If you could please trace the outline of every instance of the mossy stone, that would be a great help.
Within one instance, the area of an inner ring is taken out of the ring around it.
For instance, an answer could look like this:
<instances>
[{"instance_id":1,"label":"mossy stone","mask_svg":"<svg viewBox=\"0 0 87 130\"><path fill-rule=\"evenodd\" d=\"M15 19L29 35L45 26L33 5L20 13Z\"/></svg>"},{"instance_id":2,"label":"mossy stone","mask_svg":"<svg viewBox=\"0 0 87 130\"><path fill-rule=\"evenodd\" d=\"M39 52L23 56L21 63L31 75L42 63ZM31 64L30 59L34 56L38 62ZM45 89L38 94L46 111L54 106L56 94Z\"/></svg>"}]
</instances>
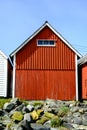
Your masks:
<instances>
[{"instance_id":1,"label":"mossy stone","mask_svg":"<svg viewBox=\"0 0 87 130\"><path fill-rule=\"evenodd\" d=\"M15 111L12 117L13 121L21 121L23 118L23 114L21 112L17 111Z\"/></svg>"},{"instance_id":2,"label":"mossy stone","mask_svg":"<svg viewBox=\"0 0 87 130\"><path fill-rule=\"evenodd\" d=\"M37 120L39 117L36 111L34 110L35 111L31 112L31 116L33 120Z\"/></svg>"},{"instance_id":3,"label":"mossy stone","mask_svg":"<svg viewBox=\"0 0 87 130\"><path fill-rule=\"evenodd\" d=\"M48 118L44 116L45 117L43 117L35 122L39 124L44 124L45 122L49 120L49 118Z\"/></svg>"},{"instance_id":4,"label":"mossy stone","mask_svg":"<svg viewBox=\"0 0 87 130\"><path fill-rule=\"evenodd\" d=\"M38 116L40 116L43 112L43 110L42 109L38 109L37 112Z\"/></svg>"},{"instance_id":5,"label":"mossy stone","mask_svg":"<svg viewBox=\"0 0 87 130\"><path fill-rule=\"evenodd\" d=\"M49 118L50 119L52 119L55 115L54 114L49 112L45 112L45 116Z\"/></svg>"}]
</instances>

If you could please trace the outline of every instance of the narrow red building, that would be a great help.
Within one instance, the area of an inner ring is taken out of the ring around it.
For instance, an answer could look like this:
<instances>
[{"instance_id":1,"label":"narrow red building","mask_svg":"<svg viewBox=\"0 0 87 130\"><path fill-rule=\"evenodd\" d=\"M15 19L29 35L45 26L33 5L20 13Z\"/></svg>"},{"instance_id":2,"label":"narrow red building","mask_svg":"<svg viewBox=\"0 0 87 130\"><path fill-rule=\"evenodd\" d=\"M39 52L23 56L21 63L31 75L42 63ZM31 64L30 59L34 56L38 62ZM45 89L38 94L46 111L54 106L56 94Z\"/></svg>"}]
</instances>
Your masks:
<instances>
[{"instance_id":1,"label":"narrow red building","mask_svg":"<svg viewBox=\"0 0 87 130\"><path fill-rule=\"evenodd\" d=\"M78 85L77 66L77 61L81 56L58 32L47 22L45 22L39 29L19 46L14 52L12 52L10 56L12 60L13 64L13 97L18 97L22 99L37 100L43 100L47 98L63 100L72 100L77 99L78 101Z\"/></svg>"},{"instance_id":2,"label":"narrow red building","mask_svg":"<svg viewBox=\"0 0 87 130\"><path fill-rule=\"evenodd\" d=\"M87 55L83 56L78 62L79 74L78 73L79 83L80 90L79 91L80 99L87 99Z\"/></svg>"}]
</instances>

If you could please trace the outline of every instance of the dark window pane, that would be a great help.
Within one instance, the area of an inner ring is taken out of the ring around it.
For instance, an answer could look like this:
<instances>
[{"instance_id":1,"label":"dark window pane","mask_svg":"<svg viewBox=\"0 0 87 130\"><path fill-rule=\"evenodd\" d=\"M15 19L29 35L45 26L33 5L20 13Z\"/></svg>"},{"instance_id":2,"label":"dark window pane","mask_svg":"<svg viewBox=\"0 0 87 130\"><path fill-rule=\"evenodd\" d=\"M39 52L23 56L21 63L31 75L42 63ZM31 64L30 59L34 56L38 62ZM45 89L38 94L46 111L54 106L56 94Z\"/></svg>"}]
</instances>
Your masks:
<instances>
[{"instance_id":1,"label":"dark window pane","mask_svg":"<svg viewBox=\"0 0 87 130\"><path fill-rule=\"evenodd\" d=\"M54 41L50 41L50 45L54 45Z\"/></svg>"},{"instance_id":2,"label":"dark window pane","mask_svg":"<svg viewBox=\"0 0 87 130\"><path fill-rule=\"evenodd\" d=\"M38 45L42 45L44 43L40 40L38 40Z\"/></svg>"},{"instance_id":3,"label":"dark window pane","mask_svg":"<svg viewBox=\"0 0 87 130\"><path fill-rule=\"evenodd\" d=\"M38 45L44 45L42 46L46 45L51 46L49 45L54 45L54 41L52 40L38 40Z\"/></svg>"}]
</instances>

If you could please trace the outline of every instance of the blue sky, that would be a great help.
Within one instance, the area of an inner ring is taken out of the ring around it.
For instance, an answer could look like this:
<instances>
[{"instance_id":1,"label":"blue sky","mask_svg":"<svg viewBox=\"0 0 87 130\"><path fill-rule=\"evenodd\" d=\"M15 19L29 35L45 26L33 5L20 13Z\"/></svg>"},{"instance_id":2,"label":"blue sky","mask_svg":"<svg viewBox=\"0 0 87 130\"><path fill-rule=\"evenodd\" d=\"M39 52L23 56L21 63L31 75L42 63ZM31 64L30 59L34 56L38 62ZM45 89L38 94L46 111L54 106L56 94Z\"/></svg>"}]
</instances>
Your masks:
<instances>
[{"instance_id":1,"label":"blue sky","mask_svg":"<svg viewBox=\"0 0 87 130\"><path fill-rule=\"evenodd\" d=\"M65 39L71 43L73 47L74 47L83 55L87 54L87 0L0 0L0 48L7 56L12 52L22 43L33 33L47 20L58 32L62 34Z\"/></svg>"}]
</instances>

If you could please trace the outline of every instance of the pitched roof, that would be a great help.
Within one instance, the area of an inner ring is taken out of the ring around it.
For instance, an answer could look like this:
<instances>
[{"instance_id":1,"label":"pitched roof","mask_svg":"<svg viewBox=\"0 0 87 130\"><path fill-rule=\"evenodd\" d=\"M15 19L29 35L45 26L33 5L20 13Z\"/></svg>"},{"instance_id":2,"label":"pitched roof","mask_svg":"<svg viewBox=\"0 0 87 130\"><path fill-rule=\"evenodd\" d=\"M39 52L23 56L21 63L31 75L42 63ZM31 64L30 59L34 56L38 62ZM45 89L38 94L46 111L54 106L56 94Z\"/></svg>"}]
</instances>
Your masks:
<instances>
[{"instance_id":1,"label":"pitched roof","mask_svg":"<svg viewBox=\"0 0 87 130\"><path fill-rule=\"evenodd\" d=\"M87 63L87 53L85 56L81 57L78 61L78 65L82 65L86 63Z\"/></svg>"},{"instance_id":2,"label":"pitched roof","mask_svg":"<svg viewBox=\"0 0 87 130\"><path fill-rule=\"evenodd\" d=\"M7 58L7 57L0 49L0 53L6 60Z\"/></svg>"},{"instance_id":3,"label":"pitched roof","mask_svg":"<svg viewBox=\"0 0 87 130\"><path fill-rule=\"evenodd\" d=\"M47 26L48 27L62 40L72 51L80 57L82 57L80 53L74 48L73 47L64 37L51 26L48 22L47 20L41 27L37 30L27 39L15 50L10 54L11 58L13 56L22 48L32 39L44 28Z\"/></svg>"}]
</instances>

